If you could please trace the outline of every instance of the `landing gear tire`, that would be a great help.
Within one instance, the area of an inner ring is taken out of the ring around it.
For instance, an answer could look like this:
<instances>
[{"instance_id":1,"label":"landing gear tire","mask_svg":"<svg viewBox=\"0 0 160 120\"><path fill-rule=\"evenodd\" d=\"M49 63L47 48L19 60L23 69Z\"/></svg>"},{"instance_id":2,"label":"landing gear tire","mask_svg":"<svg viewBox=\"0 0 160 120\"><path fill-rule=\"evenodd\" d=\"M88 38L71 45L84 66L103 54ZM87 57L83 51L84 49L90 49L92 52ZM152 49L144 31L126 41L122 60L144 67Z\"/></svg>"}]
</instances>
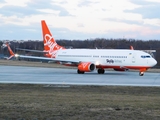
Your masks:
<instances>
[{"instance_id":1,"label":"landing gear tire","mask_svg":"<svg viewBox=\"0 0 160 120\"><path fill-rule=\"evenodd\" d=\"M80 71L78 68L77 73L80 74L84 74L84 71Z\"/></svg>"},{"instance_id":2,"label":"landing gear tire","mask_svg":"<svg viewBox=\"0 0 160 120\"><path fill-rule=\"evenodd\" d=\"M139 76L143 76L144 74L144 72L139 72Z\"/></svg>"},{"instance_id":3,"label":"landing gear tire","mask_svg":"<svg viewBox=\"0 0 160 120\"><path fill-rule=\"evenodd\" d=\"M104 74L105 70L103 69L98 69L97 73L98 71L98 74Z\"/></svg>"}]
</instances>

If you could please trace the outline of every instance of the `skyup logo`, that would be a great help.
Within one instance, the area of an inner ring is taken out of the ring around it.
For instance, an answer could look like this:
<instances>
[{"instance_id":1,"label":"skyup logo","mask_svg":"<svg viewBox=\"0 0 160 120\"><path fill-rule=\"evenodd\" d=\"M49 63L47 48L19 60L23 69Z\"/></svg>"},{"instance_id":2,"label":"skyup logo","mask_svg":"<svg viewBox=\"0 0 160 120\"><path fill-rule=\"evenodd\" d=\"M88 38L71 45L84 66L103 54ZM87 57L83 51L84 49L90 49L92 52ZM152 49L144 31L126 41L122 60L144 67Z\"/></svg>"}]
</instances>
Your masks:
<instances>
[{"instance_id":1,"label":"skyup logo","mask_svg":"<svg viewBox=\"0 0 160 120\"><path fill-rule=\"evenodd\" d=\"M55 58L55 56L57 52L57 50L62 49L62 47L61 47L57 44L53 38L53 37L48 34L46 34L44 38L44 42L45 50L48 50L46 51L50 53L48 54L52 56L51 57Z\"/></svg>"},{"instance_id":2,"label":"skyup logo","mask_svg":"<svg viewBox=\"0 0 160 120\"><path fill-rule=\"evenodd\" d=\"M56 50L60 49L60 48L54 40L53 37L48 34L46 34L44 38L45 41L44 46L48 46L49 48L49 50Z\"/></svg>"}]
</instances>

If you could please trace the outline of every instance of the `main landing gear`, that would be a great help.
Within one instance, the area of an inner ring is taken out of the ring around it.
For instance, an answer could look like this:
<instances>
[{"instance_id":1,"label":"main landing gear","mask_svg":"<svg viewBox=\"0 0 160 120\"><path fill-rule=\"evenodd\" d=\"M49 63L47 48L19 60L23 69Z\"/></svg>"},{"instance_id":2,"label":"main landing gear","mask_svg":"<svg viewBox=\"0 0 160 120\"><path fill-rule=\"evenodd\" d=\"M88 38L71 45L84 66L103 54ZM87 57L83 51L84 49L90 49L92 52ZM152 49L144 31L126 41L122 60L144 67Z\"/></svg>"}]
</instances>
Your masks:
<instances>
[{"instance_id":1,"label":"main landing gear","mask_svg":"<svg viewBox=\"0 0 160 120\"><path fill-rule=\"evenodd\" d=\"M98 74L104 74L105 70L103 69L99 69L97 70ZM81 70L77 69L77 73L80 74L84 74L86 72L82 71L79 71Z\"/></svg>"},{"instance_id":2,"label":"main landing gear","mask_svg":"<svg viewBox=\"0 0 160 120\"><path fill-rule=\"evenodd\" d=\"M103 69L99 69L97 70L98 74L104 74L105 70Z\"/></svg>"}]
</instances>

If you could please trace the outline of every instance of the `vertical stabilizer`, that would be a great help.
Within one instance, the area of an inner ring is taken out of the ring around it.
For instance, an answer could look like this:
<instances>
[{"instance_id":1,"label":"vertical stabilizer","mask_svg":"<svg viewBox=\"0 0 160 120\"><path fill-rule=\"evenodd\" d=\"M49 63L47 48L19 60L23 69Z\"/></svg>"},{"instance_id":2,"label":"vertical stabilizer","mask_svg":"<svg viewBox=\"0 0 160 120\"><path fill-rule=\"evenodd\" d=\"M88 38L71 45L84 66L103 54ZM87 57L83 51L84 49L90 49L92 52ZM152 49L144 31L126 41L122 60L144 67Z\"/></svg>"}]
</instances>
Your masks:
<instances>
[{"instance_id":1,"label":"vertical stabilizer","mask_svg":"<svg viewBox=\"0 0 160 120\"><path fill-rule=\"evenodd\" d=\"M130 49L133 50L134 50L133 46L130 46Z\"/></svg>"},{"instance_id":2,"label":"vertical stabilizer","mask_svg":"<svg viewBox=\"0 0 160 120\"><path fill-rule=\"evenodd\" d=\"M44 19L43 21L42 19L41 23L42 27L42 31L44 46L44 51L48 52L49 53L45 55L49 57L54 57L57 51L57 50L64 49L65 49L65 48L57 44L54 38L53 38L51 33Z\"/></svg>"}]
</instances>

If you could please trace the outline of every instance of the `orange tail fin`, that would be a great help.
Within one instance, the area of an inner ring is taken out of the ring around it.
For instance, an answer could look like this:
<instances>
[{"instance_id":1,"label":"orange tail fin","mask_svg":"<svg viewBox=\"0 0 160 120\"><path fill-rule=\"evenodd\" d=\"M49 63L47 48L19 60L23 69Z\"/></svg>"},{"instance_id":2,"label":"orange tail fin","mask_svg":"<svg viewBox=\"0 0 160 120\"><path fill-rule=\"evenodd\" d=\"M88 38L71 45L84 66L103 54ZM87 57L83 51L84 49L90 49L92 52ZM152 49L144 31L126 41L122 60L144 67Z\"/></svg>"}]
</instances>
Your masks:
<instances>
[{"instance_id":1,"label":"orange tail fin","mask_svg":"<svg viewBox=\"0 0 160 120\"><path fill-rule=\"evenodd\" d=\"M54 38L53 38L51 33L50 30L49 30L47 25L45 21L43 19L41 22L42 27L42 31L44 46L44 51L50 52L49 53L49 55L52 55L53 52L61 49L65 49L65 48L57 44Z\"/></svg>"},{"instance_id":2,"label":"orange tail fin","mask_svg":"<svg viewBox=\"0 0 160 120\"><path fill-rule=\"evenodd\" d=\"M130 46L130 49L133 50L134 50L133 46Z\"/></svg>"},{"instance_id":3,"label":"orange tail fin","mask_svg":"<svg viewBox=\"0 0 160 120\"><path fill-rule=\"evenodd\" d=\"M8 58L6 59L10 59L15 56L15 55L11 49L8 43L6 43L6 45L8 48L9 52L11 56Z\"/></svg>"}]
</instances>

